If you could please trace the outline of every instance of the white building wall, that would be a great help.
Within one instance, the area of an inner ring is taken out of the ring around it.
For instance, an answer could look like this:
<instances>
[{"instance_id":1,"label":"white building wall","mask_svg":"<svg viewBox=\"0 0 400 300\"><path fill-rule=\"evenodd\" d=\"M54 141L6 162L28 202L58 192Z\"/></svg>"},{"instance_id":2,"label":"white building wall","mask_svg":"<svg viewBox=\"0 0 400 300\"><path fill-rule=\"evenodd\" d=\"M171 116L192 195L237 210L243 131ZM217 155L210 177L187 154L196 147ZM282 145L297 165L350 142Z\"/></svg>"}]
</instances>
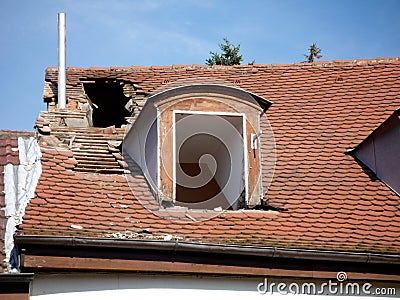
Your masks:
<instances>
[{"instance_id":1,"label":"white building wall","mask_svg":"<svg viewBox=\"0 0 400 300\"><path fill-rule=\"evenodd\" d=\"M330 300L361 300L370 299L376 296L376 287L386 288L395 287L398 298L400 294L399 284L389 283L371 283L370 291L372 295L352 295L348 296L324 295L286 295L275 292L271 294L270 289L265 293L260 293L258 289L264 290L265 286L259 285L265 282L265 278L251 277L227 277L184 275L154 275L132 274L76 274L35 275L31 291L31 300L64 300L68 299L81 300L95 299L100 300L156 299L193 300L200 299L204 300L219 299L241 300L256 299L271 299L305 299L314 298ZM274 278L273 282L277 283L282 282L288 285L296 281L298 286L302 286L300 281ZM329 280L313 280L317 287ZM379 299L394 299L386 297L379 297ZM306 280L301 282L311 282Z\"/></svg>"}]
</instances>

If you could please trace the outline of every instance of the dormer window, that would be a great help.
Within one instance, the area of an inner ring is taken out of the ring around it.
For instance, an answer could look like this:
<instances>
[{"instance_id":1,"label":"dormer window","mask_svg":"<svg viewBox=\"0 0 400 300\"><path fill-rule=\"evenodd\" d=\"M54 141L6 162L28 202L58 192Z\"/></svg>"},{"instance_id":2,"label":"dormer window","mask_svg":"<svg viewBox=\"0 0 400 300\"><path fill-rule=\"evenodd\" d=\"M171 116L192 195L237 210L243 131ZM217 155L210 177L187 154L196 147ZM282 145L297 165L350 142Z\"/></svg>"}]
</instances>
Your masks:
<instances>
[{"instance_id":1,"label":"dormer window","mask_svg":"<svg viewBox=\"0 0 400 300\"><path fill-rule=\"evenodd\" d=\"M363 141L354 149L350 150L352 154L372 171L377 177L396 193L400 195L400 170L398 167L400 164L400 109L397 109L393 114L378 127Z\"/></svg>"},{"instance_id":2,"label":"dormer window","mask_svg":"<svg viewBox=\"0 0 400 300\"><path fill-rule=\"evenodd\" d=\"M261 175L260 126L260 116L271 104L268 100L234 87L211 84L193 84L172 88L150 96L124 140L124 150L141 169L160 205L165 207L182 206L192 209L236 209L254 206L260 203L263 195Z\"/></svg>"}]
</instances>

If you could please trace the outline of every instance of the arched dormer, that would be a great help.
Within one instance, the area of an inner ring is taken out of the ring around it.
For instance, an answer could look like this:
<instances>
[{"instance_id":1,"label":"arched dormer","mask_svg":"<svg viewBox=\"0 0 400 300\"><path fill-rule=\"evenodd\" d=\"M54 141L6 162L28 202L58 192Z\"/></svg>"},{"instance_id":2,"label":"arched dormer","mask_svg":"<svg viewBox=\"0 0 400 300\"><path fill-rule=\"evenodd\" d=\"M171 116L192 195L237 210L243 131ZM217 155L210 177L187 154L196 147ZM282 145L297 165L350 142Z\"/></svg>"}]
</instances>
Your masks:
<instances>
[{"instance_id":1,"label":"arched dormer","mask_svg":"<svg viewBox=\"0 0 400 300\"><path fill-rule=\"evenodd\" d=\"M183 206L193 209L235 209L256 206L263 197L260 140L261 131L260 118L270 106L271 102L254 94L238 88L221 84L193 83L165 89L150 96L125 138L123 147L125 153L131 157L141 169L159 203L164 206Z\"/></svg>"}]
</instances>

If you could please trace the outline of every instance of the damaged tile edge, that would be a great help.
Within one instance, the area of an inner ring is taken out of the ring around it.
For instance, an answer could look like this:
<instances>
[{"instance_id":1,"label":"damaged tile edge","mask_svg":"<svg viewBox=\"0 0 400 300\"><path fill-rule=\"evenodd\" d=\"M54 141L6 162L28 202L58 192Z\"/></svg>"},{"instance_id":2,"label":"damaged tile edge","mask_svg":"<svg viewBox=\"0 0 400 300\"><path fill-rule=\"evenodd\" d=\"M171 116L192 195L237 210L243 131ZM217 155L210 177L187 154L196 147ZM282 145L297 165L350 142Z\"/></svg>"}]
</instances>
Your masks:
<instances>
[{"instance_id":1,"label":"damaged tile edge","mask_svg":"<svg viewBox=\"0 0 400 300\"><path fill-rule=\"evenodd\" d=\"M35 190L42 172L41 159L42 155L37 140L33 137L26 139L18 137L19 165L8 164L4 166L4 182L5 204L5 216L6 220L4 248L6 256L4 261L7 265L8 272L13 273L19 272L19 268L17 260L12 253L15 252L14 245L14 236L18 225L22 224L26 208L29 202L35 196Z\"/></svg>"}]
</instances>

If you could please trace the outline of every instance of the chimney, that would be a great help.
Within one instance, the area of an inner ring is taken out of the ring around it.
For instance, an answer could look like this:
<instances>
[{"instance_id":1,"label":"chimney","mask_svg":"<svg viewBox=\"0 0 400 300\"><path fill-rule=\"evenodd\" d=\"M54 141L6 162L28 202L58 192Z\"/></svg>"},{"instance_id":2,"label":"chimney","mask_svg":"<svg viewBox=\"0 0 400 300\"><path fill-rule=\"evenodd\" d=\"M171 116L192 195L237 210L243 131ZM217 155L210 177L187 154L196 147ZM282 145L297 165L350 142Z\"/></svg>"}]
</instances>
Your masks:
<instances>
[{"instance_id":1,"label":"chimney","mask_svg":"<svg viewBox=\"0 0 400 300\"><path fill-rule=\"evenodd\" d=\"M66 17L65 13L58 13L58 106L61 110L66 108Z\"/></svg>"}]
</instances>

